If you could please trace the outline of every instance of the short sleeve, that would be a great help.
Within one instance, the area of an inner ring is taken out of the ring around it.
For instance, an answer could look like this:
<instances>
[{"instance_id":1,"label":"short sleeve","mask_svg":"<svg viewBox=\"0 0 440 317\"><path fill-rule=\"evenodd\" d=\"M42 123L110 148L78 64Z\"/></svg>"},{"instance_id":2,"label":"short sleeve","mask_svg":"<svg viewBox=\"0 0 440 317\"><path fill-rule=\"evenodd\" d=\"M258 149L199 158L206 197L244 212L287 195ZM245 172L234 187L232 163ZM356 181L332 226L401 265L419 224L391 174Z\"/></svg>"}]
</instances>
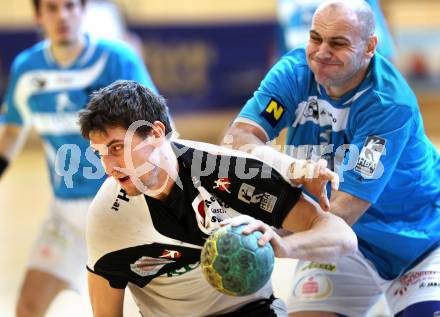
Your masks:
<instances>
[{"instance_id":1,"label":"short sleeve","mask_svg":"<svg viewBox=\"0 0 440 317\"><path fill-rule=\"evenodd\" d=\"M128 281L126 278L122 277L117 274L112 275L112 274L105 270L101 270L99 267L94 270L87 266L87 270L102 277L108 281L110 286L113 288L121 289L125 289L128 283Z\"/></svg>"},{"instance_id":2,"label":"short sleeve","mask_svg":"<svg viewBox=\"0 0 440 317\"><path fill-rule=\"evenodd\" d=\"M375 203L383 191L393 174L397 164L414 128L414 121L412 109L406 106L391 106L387 107L373 106L371 111L365 111L356 118L354 118L353 125L354 132L350 147L344 161L344 164L339 168L338 173L341 177L341 181L340 190L344 191L371 203Z\"/></svg>"},{"instance_id":3,"label":"short sleeve","mask_svg":"<svg viewBox=\"0 0 440 317\"><path fill-rule=\"evenodd\" d=\"M290 126L293 122L299 93L297 82L297 70L292 56L286 55L276 64L272 68L265 77L258 88L247 102L239 114L236 123L244 119L250 120L261 126L271 140L277 137L283 128ZM299 64L298 69L303 68Z\"/></svg>"},{"instance_id":4,"label":"short sleeve","mask_svg":"<svg viewBox=\"0 0 440 317\"><path fill-rule=\"evenodd\" d=\"M249 215L270 225L280 228L285 218L299 199L302 192L300 188L293 187L274 169L256 158L244 157L225 156L219 161L229 161L227 177L216 177L224 174L223 172L217 173L213 173L201 181L206 188L212 189L212 193L230 206L239 213ZM222 189L217 183L222 180L228 182L228 191ZM196 151L194 156L197 161L204 161L201 157L196 156L203 152ZM207 160L215 160L212 158Z\"/></svg>"}]
</instances>

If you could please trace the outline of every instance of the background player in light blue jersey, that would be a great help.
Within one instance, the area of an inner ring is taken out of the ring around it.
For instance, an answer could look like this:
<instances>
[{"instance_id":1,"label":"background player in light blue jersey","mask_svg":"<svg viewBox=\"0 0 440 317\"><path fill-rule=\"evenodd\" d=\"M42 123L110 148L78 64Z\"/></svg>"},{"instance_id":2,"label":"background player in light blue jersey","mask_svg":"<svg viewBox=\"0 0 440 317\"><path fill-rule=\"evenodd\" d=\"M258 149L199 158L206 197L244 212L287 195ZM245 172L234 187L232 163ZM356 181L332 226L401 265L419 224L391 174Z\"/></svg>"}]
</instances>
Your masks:
<instances>
[{"instance_id":1,"label":"background player in light blue jersey","mask_svg":"<svg viewBox=\"0 0 440 317\"><path fill-rule=\"evenodd\" d=\"M340 190L332 192L330 210L351 224L359 239L359 252L354 256L345 257L332 264L313 263L300 261L297 267L289 308L293 316L364 316L383 292L394 316L433 316L440 308L440 216L440 155L425 134L416 98L411 89L393 65L376 52L377 38L374 34L374 14L363 0L342 1L334 0L323 4L315 11L306 50L296 49L284 56L268 73L258 89L244 107L228 131L224 142L238 148L247 143L247 149L256 154L264 154L264 143L277 137L283 128L288 128L287 136L288 152L293 157L305 159L324 157L340 176ZM283 160L295 170L300 162L284 154Z\"/></svg>"},{"instance_id":2,"label":"background player in light blue jersey","mask_svg":"<svg viewBox=\"0 0 440 317\"><path fill-rule=\"evenodd\" d=\"M79 132L77 112L85 107L91 92L120 79L131 79L156 90L141 59L126 46L103 40L95 40L80 31L84 10L85 0L33 0L37 23L42 27L47 39L26 50L17 56L12 67L10 81L5 99L5 124L1 127L0 142L0 172L3 172L21 146L21 142L29 127L33 127L41 137L44 144L54 197L49 208L49 216L34 244L25 278L21 290L16 312L18 316L42 316L55 296L63 289L70 288L81 291L86 287L85 277L86 251L84 236L86 212L89 204L104 180L105 174L97 158L88 147L88 142L82 138Z\"/></svg>"},{"instance_id":3,"label":"background player in light blue jersey","mask_svg":"<svg viewBox=\"0 0 440 317\"><path fill-rule=\"evenodd\" d=\"M326 1L324 0L277 0L277 12L280 30L279 39L279 49L281 55L293 49L305 44L308 40L310 27L313 14L319 5ZM386 21L380 6L379 0L366 0L374 12L376 23L375 33L378 38L377 51L389 60L393 59L395 51L394 43Z\"/></svg>"}]
</instances>

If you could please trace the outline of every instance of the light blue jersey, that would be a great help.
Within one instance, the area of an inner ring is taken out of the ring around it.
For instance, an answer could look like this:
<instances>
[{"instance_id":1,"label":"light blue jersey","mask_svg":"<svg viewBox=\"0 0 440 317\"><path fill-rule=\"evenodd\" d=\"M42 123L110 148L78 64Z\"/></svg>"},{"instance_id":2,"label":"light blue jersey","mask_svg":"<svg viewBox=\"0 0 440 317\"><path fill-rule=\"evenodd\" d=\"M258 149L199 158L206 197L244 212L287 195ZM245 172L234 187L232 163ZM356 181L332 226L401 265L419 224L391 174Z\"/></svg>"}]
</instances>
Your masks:
<instances>
[{"instance_id":1,"label":"light blue jersey","mask_svg":"<svg viewBox=\"0 0 440 317\"><path fill-rule=\"evenodd\" d=\"M275 139L283 128L288 128L286 144L294 145L288 150L291 155L301 158L317 158L321 156L326 157L341 177L341 190L371 203L371 207L353 227L358 236L360 248L364 255L373 262L382 276L387 279L395 278L412 266L426 253L433 249L440 242L440 155L426 136L416 98L408 85L395 68L380 55L376 54L371 63L368 74L360 85L337 101L329 98L322 86L317 83L306 61L304 49L297 49L290 52L271 69L252 98L248 101L236 120L259 125L266 133L269 140Z\"/></svg>"},{"instance_id":2,"label":"light blue jersey","mask_svg":"<svg viewBox=\"0 0 440 317\"><path fill-rule=\"evenodd\" d=\"M304 45L308 39L313 15L318 7L325 0L278 0L277 10L280 29L280 50L281 55L290 50ZM395 49L394 44L378 0L366 0L373 10L376 22L376 27L375 32L379 39L377 49L386 58L391 59L394 55Z\"/></svg>"},{"instance_id":3,"label":"light blue jersey","mask_svg":"<svg viewBox=\"0 0 440 317\"><path fill-rule=\"evenodd\" d=\"M89 142L80 135L78 120L78 111L85 107L92 92L120 79L135 80L156 91L148 73L141 59L126 46L103 40L95 41L87 37L84 50L72 65L64 68L57 64L51 54L49 42L45 41L37 44L18 55L12 66L11 77L5 100L6 108L5 123L33 127L42 138L49 168L51 182L55 196L64 199L86 198L94 196L105 178L105 174L99 160L89 148Z\"/></svg>"}]
</instances>

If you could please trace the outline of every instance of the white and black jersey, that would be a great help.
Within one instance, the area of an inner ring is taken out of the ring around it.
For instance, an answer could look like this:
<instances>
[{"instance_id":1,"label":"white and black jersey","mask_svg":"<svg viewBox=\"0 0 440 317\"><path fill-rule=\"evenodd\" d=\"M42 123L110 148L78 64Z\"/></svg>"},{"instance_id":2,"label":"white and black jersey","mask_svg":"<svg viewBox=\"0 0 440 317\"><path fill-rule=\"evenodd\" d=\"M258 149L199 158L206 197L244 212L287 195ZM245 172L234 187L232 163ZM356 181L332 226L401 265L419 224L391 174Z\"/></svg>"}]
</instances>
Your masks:
<instances>
[{"instance_id":1,"label":"white and black jersey","mask_svg":"<svg viewBox=\"0 0 440 317\"><path fill-rule=\"evenodd\" d=\"M166 201L160 201L145 195L129 196L112 177L106 180L93 202L89 212L87 232L88 256L88 269L108 280L110 285L115 288L129 287L143 316L205 316L218 315L236 311L251 302L268 299L272 296L271 282L255 294L243 297L230 297L218 292L205 281L199 268L200 252L206 238L216 228L221 220L241 214L248 214L276 227L280 227L285 217L299 198L301 190L293 187L281 177L279 173L252 156L220 147L202 143L179 140L172 143L179 165L179 175ZM285 314L271 306L272 312L264 316L280 316Z\"/></svg>"}]
</instances>

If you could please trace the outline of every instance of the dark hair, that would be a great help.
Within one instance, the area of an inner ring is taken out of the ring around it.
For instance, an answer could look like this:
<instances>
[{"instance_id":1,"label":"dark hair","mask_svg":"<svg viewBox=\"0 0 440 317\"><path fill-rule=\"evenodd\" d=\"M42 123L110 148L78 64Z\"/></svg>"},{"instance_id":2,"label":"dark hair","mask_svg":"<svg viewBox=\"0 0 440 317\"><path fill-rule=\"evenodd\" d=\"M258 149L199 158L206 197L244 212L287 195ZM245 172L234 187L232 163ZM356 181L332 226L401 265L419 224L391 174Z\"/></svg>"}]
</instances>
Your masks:
<instances>
[{"instance_id":1,"label":"dark hair","mask_svg":"<svg viewBox=\"0 0 440 317\"><path fill-rule=\"evenodd\" d=\"M86 108L79 113L79 122L81 133L85 138L89 139L89 134L93 131L106 132L106 128L120 127L128 129L131 124L139 120L144 120L152 124L156 121L162 122L165 127L165 133L168 135L172 130L168 116L168 109L164 98L154 93L149 89L134 81L119 80L106 87L92 93L91 98ZM140 135L146 137L153 127L147 125L143 125L135 131Z\"/></svg>"},{"instance_id":2,"label":"dark hair","mask_svg":"<svg viewBox=\"0 0 440 317\"><path fill-rule=\"evenodd\" d=\"M32 3L35 11L38 12L40 8L40 4L41 0L32 0ZM87 0L81 0L81 3L84 8L85 5Z\"/></svg>"}]
</instances>

